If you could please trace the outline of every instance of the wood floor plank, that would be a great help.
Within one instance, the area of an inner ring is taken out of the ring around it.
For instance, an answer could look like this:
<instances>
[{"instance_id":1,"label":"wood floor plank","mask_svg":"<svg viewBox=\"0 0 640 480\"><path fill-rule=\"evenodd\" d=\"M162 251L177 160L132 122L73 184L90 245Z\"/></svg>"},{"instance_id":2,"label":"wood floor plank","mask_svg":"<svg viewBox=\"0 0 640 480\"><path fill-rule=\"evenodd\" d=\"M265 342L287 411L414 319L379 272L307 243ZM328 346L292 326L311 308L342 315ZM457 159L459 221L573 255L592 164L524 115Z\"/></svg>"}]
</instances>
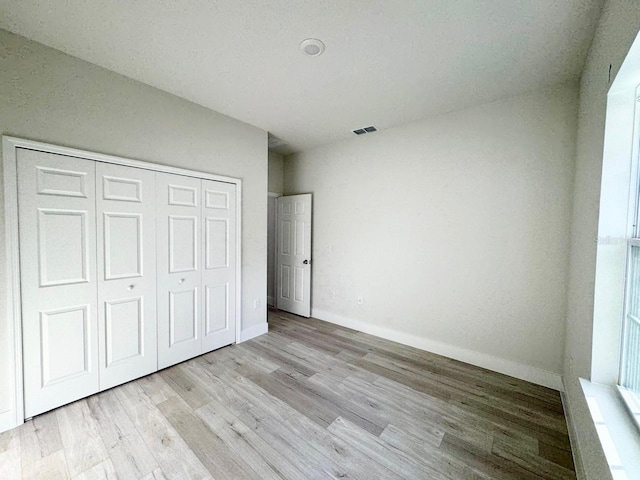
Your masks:
<instances>
[{"instance_id":1,"label":"wood floor plank","mask_svg":"<svg viewBox=\"0 0 640 480\"><path fill-rule=\"evenodd\" d=\"M570 470L575 470L573 459L571 452L548 444L544 442L539 442L539 453L540 457L562 466Z\"/></svg>"},{"instance_id":2,"label":"wood floor plank","mask_svg":"<svg viewBox=\"0 0 640 480\"><path fill-rule=\"evenodd\" d=\"M311 398L315 404L324 406L334 414L342 417L354 423L365 430L377 436L382 432L388 423L388 421L373 421L367 417L366 413L361 411L357 406L353 406L347 401L334 394L331 390L325 389L307 381L295 378L277 370L270 375L283 384Z\"/></svg>"},{"instance_id":3,"label":"wood floor plank","mask_svg":"<svg viewBox=\"0 0 640 480\"><path fill-rule=\"evenodd\" d=\"M339 398L341 402L346 402L350 408L354 409L355 412L384 429L393 416L391 409L385 409L375 401L357 392L345 385L345 381L339 382L323 375L323 373L318 373L307 379L309 386L316 386L326 391L331 392L332 396Z\"/></svg>"},{"instance_id":4,"label":"wood floor plank","mask_svg":"<svg viewBox=\"0 0 640 480\"><path fill-rule=\"evenodd\" d=\"M35 479L39 478L46 479L66 479L71 478L68 469L64 452L62 449L49 455L39 458L34 459L30 462L24 464L22 470L22 478L27 479ZM21 478L18 476L4 476L0 474L0 478ZM3 462L0 457L0 464ZM2 470L0 466L0 471Z\"/></svg>"},{"instance_id":5,"label":"wood floor plank","mask_svg":"<svg viewBox=\"0 0 640 480\"><path fill-rule=\"evenodd\" d=\"M119 480L121 477L118 476L111 460L112 459L108 459L96 465L90 469L75 477L73 480Z\"/></svg>"},{"instance_id":6,"label":"wood floor plank","mask_svg":"<svg viewBox=\"0 0 640 480\"><path fill-rule=\"evenodd\" d=\"M305 365L305 362L296 361L296 360L284 354L279 350L277 345L273 345L270 341L263 340L260 337L251 342L251 347L260 352L273 362L279 366L288 366L298 371L306 376L310 376L318 372L310 366Z\"/></svg>"},{"instance_id":7,"label":"wood floor plank","mask_svg":"<svg viewBox=\"0 0 640 480\"><path fill-rule=\"evenodd\" d=\"M318 398L314 398L307 395L295 388L279 381L270 375L255 372L242 367L241 374L273 396L277 398L322 427L327 427L337 418L338 414L327 405L318 401Z\"/></svg>"},{"instance_id":8,"label":"wood floor plank","mask_svg":"<svg viewBox=\"0 0 640 480\"><path fill-rule=\"evenodd\" d=\"M361 401L375 405L389 415L391 419L400 425L412 424L426 432L432 431L436 432L441 431L464 437L489 451L492 444L492 438L495 427L492 423L477 418L464 412L450 412L447 402L439 402L428 396L399 384L382 379L378 379L372 384L364 382L357 378L350 377L345 380L346 389L340 389L347 395L360 395ZM415 436L419 436L416 431Z\"/></svg>"},{"instance_id":9,"label":"wood floor plank","mask_svg":"<svg viewBox=\"0 0 640 480\"><path fill-rule=\"evenodd\" d=\"M547 478L553 478L559 480L575 480L576 476L575 472L556 463L543 458L528 451L523 451L518 449L509 443L495 440L492 452L497 456L516 464L529 471Z\"/></svg>"},{"instance_id":10,"label":"wood floor plank","mask_svg":"<svg viewBox=\"0 0 640 480\"><path fill-rule=\"evenodd\" d=\"M217 364L212 364L207 361L202 358L183 364L183 367L187 375L200 380L202 386L213 400L227 406L235 416L239 416L250 409L253 405L246 397L242 397L235 389L229 387L228 383L220 377L221 371Z\"/></svg>"},{"instance_id":11,"label":"wood floor plank","mask_svg":"<svg viewBox=\"0 0 640 480\"><path fill-rule=\"evenodd\" d=\"M249 344L245 343L243 344L238 344L224 349L219 353L228 353L226 360L223 356L222 360L227 362L231 368L247 365L252 365L268 373L276 370L280 366L273 362L267 357L253 350ZM212 352L207 358L211 358L214 362L219 361L216 352Z\"/></svg>"},{"instance_id":12,"label":"wood floor plank","mask_svg":"<svg viewBox=\"0 0 640 480\"><path fill-rule=\"evenodd\" d=\"M161 469L159 468L152 472L141 479L142 480L167 480L167 477L165 477Z\"/></svg>"},{"instance_id":13,"label":"wood floor plank","mask_svg":"<svg viewBox=\"0 0 640 480\"><path fill-rule=\"evenodd\" d=\"M317 480L329 478L339 479L351 477L342 467L336 464L309 445L304 439L299 437L292 432L281 428L271 428L270 424L262 421L261 417L254 413L253 409L243 414L239 419L267 443L271 445L289 461L292 465L303 473L303 478Z\"/></svg>"},{"instance_id":14,"label":"wood floor plank","mask_svg":"<svg viewBox=\"0 0 640 480\"><path fill-rule=\"evenodd\" d=\"M381 439L360 428L356 425L340 417L329 426L329 431L359 450L368 457L404 478L428 478L434 480L443 479L443 480L451 478L433 469L428 466L419 464L415 459Z\"/></svg>"},{"instance_id":15,"label":"wood floor plank","mask_svg":"<svg viewBox=\"0 0 640 480\"><path fill-rule=\"evenodd\" d=\"M20 446L18 445L6 449L0 453L0 478L14 479L18 479L22 478L22 466Z\"/></svg>"},{"instance_id":16,"label":"wood floor plank","mask_svg":"<svg viewBox=\"0 0 640 480\"><path fill-rule=\"evenodd\" d=\"M170 399L158 405L159 409L169 421L173 427L182 437L190 448L202 463L216 479L258 479L258 475L248 466L244 460L234 454L219 436L214 433L188 406L183 400L175 399Z\"/></svg>"},{"instance_id":17,"label":"wood floor plank","mask_svg":"<svg viewBox=\"0 0 640 480\"><path fill-rule=\"evenodd\" d=\"M88 399L89 408L93 417L97 422L100 435L107 450L111 461L111 465L120 479L138 479L158 468L158 464L118 399L114 391L107 391Z\"/></svg>"},{"instance_id":18,"label":"wood floor plank","mask_svg":"<svg viewBox=\"0 0 640 480\"><path fill-rule=\"evenodd\" d=\"M19 428L22 459L23 464L31 463L63 449L58 423L55 412L49 412L32 419L26 422Z\"/></svg>"},{"instance_id":19,"label":"wood floor plank","mask_svg":"<svg viewBox=\"0 0 640 480\"><path fill-rule=\"evenodd\" d=\"M483 472L492 478L504 480L540 480L541 477L511 462L506 461L490 452L478 449L464 439L459 438L445 433L445 435L439 449L460 460L470 469Z\"/></svg>"},{"instance_id":20,"label":"wood floor plank","mask_svg":"<svg viewBox=\"0 0 640 480\"><path fill-rule=\"evenodd\" d=\"M165 380L161 376L162 371L146 377L144 377L136 381L137 386L143 391L147 398L151 400L154 405L161 403L171 398L175 398L178 394L172 387L167 384Z\"/></svg>"},{"instance_id":21,"label":"wood floor plank","mask_svg":"<svg viewBox=\"0 0 640 480\"><path fill-rule=\"evenodd\" d=\"M145 393L139 383L133 382L116 388L115 393L149 449L160 466L165 476L169 479L178 479L189 478L207 480L212 478L209 472L200 461L184 440L176 431L156 406L152 399Z\"/></svg>"},{"instance_id":22,"label":"wood floor plank","mask_svg":"<svg viewBox=\"0 0 640 480\"><path fill-rule=\"evenodd\" d=\"M195 412L209 427L216 434L233 450L235 454L244 459L255 472L263 479L287 479L296 480L303 477L302 473L294 467L275 451L265 443L227 409L215 400L199 409Z\"/></svg>"},{"instance_id":23,"label":"wood floor plank","mask_svg":"<svg viewBox=\"0 0 640 480\"><path fill-rule=\"evenodd\" d=\"M90 469L96 465L108 459L108 453L98 431L98 425L91 413L86 400L81 400L56 411L56 414L63 446L66 453L67 467L72 478Z\"/></svg>"},{"instance_id":24,"label":"wood floor plank","mask_svg":"<svg viewBox=\"0 0 640 480\"><path fill-rule=\"evenodd\" d=\"M276 416L257 409L253 409L254 417L257 423L274 434L286 439L291 444L297 444L296 448L304 447L304 454L316 459L318 463L324 467L329 467L329 472L338 478L353 478L364 480L373 478L382 479L399 479L400 477L386 468L370 459L359 451L325 429L310 421L301 415L291 415L281 423L275 420ZM296 439L304 439L303 445Z\"/></svg>"},{"instance_id":25,"label":"wood floor plank","mask_svg":"<svg viewBox=\"0 0 640 480\"><path fill-rule=\"evenodd\" d=\"M521 432L539 438L543 438L552 444L564 445L564 437L555 434L549 435L544 427L523 425L519 423L513 423L508 419L490 412L485 412L480 409L468 408L464 405L442 401L441 399L433 398L423 392L418 392L407 386L387 378L382 377L374 382L373 387L379 387L402 399L415 415L419 415L423 418L444 418L453 423L457 423L483 431L490 435L496 432L512 432L511 438L517 438ZM348 380L357 388L372 388L372 385L364 384L355 378ZM423 408L425 404L429 408Z\"/></svg>"},{"instance_id":26,"label":"wood floor plank","mask_svg":"<svg viewBox=\"0 0 640 480\"><path fill-rule=\"evenodd\" d=\"M161 377L183 400L187 402L191 408L196 409L210 402L211 398L201 385L186 373L181 365L178 365L164 370L159 373Z\"/></svg>"},{"instance_id":27,"label":"wood floor plank","mask_svg":"<svg viewBox=\"0 0 640 480\"><path fill-rule=\"evenodd\" d=\"M259 406L242 415L240 419L268 441L280 446L279 451L287 451L291 449L298 453L292 457L294 462L302 456L302 464L296 462L295 466L314 478L324 478L328 475L338 478L373 478L372 465L366 462L360 454L349 448L308 417L302 414L280 398L272 396L260 386L243 376L231 376L227 380L231 386L251 398L252 403ZM378 478L393 478L392 472L387 472L383 469L376 474ZM312 462L308 470L304 463L310 458ZM230 375L227 371L222 375ZM360 467L361 471L356 466Z\"/></svg>"},{"instance_id":28,"label":"wood floor plank","mask_svg":"<svg viewBox=\"0 0 640 480\"><path fill-rule=\"evenodd\" d=\"M492 477L479 470L470 469L468 465L445 452L445 451L435 448L427 443L419 440L414 436L409 435L405 432L392 424L390 424L381 435L380 439L411 457L421 464L425 465L451 478L455 478L461 480L473 480L480 479L491 480Z\"/></svg>"},{"instance_id":29,"label":"wood floor plank","mask_svg":"<svg viewBox=\"0 0 640 480\"><path fill-rule=\"evenodd\" d=\"M0 433L0 453L19 447L20 443L20 436L22 427Z\"/></svg>"}]
</instances>

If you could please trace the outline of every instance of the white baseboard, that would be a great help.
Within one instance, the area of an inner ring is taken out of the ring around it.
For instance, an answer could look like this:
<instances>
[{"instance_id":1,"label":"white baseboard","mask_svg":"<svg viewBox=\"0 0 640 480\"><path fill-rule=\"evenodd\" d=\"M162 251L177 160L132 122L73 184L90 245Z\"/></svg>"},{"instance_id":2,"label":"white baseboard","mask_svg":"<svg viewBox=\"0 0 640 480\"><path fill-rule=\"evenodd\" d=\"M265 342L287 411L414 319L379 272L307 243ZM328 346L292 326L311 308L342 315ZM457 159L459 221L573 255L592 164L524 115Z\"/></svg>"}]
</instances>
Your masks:
<instances>
[{"instance_id":1,"label":"white baseboard","mask_svg":"<svg viewBox=\"0 0 640 480\"><path fill-rule=\"evenodd\" d=\"M371 324L365 321L349 318L318 309L312 309L311 316L315 318L359 331L447 357L540 385L559 391L564 391L562 376L556 373L471 350L444 343L407 333Z\"/></svg>"},{"instance_id":2,"label":"white baseboard","mask_svg":"<svg viewBox=\"0 0 640 480\"><path fill-rule=\"evenodd\" d=\"M247 341L264 334L268 333L268 322L263 323L259 324L241 331L241 337L239 343Z\"/></svg>"},{"instance_id":3,"label":"white baseboard","mask_svg":"<svg viewBox=\"0 0 640 480\"><path fill-rule=\"evenodd\" d=\"M275 307L275 298L271 296L267 296L267 304Z\"/></svg>"}]
</instances>

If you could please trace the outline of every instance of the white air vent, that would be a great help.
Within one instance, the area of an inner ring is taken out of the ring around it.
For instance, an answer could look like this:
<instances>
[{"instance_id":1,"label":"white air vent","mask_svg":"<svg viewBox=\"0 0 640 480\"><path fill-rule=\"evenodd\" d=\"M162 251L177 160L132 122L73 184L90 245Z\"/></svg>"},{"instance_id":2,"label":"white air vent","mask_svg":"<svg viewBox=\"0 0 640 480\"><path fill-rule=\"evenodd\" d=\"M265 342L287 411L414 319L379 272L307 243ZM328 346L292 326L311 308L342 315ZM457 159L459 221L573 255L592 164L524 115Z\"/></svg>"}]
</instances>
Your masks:
<instances>
[{"instance_id":1,"label":"white air vent","mask_svg":"<svg viewBox=\"0 0 640 480\"><path fill-rule=\"evenodd\" d=\"M357 135L362 135L368 133L376 132L377 128L374 126L366 126L368 127L364 127L357 129L353 130L353 132Z\"/></svg>"}]
</instances>

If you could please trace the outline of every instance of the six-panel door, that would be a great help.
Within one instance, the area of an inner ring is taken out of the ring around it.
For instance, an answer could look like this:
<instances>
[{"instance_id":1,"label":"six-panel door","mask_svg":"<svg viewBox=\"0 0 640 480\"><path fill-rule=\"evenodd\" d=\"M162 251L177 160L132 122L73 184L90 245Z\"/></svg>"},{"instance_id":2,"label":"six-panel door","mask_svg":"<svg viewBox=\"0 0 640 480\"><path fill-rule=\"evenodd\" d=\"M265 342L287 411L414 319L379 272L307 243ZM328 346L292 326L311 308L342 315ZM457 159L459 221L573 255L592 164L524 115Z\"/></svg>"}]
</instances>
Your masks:
<instances>
[{"instance_id":1,"label":"six-panel door","mask_svg":"<svg viewBox=\"0 0 640 480\"><path fill-rule=\"evenodd\" d=\"M23 149L17 149L22 315L25 416L30 417L96 392L99 386L98 355L96 249L95 163L70 157Z\"/></svg>"},{"instance_id":2,"label":"six-panel door","mask_svg":"<svg viewBox=\"0 0 640 480\"><path fill-rule=\"evenodd\" d=\"M156 173L157 258L158 332L158 367L163 368L196 356L202 354L202 279L201 256L202 248L201 209L201 179L162 173Z\"/></svg>"},{"instance_id":3,"label":"six-panel door","mask_svg":"<svg viewBox=\"0 0 640 480\"><path fill-rule=\"evenodd\" d=\"M97 205L98 301L99 346L100 356L100 390L104 390L157 370L156 272L155 209L155 172L141 169L98 162L96 173Z\"/></svg>"},{"instance_id":4,"label":"six-panel door","mask_svg":"<svg viewBox=\"0 0 640 480\"><path fill-rule=\"evenodd\" d=\"M210 351L230 344L235 341L236 323L235 298L236 294L235 272L236 264L236 186L232 184L202 180L203 253L202 283L203 293L203 351Z\"/></svg>"},{"instance_id":5,"label":"six-panel door","mask_svg":"<svg viewBox=\"0 0 640 480\"><path fill-rule=\"evenodd\" d=\"M299 195L285 196L277 198L277 240L278 244L277 253L277 308L286 311L305 317L310 317L311 265L311 233L312 211L312 194L301 194Z\"/></svg>"}]
</instances>

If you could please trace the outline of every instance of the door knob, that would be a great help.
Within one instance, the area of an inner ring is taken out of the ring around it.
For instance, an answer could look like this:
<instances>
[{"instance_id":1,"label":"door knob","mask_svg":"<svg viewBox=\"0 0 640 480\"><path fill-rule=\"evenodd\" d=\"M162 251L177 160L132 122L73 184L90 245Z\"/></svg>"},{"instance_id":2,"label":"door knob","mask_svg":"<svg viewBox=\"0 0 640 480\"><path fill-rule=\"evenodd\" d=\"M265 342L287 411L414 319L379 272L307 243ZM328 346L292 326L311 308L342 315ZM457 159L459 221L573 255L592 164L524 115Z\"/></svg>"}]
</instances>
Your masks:
<instances>
[{"instance_id":1,"label":"door knob","mask_svg":"<svg viewBox=\"0 0 640 480\"><path fill-rule=\"evenodd\" d=\"M311 260L309 260L305 259L303 262L303 264L307 265L308 264L310 265L311 264Z\"/></svg>"},{"instance_id":2,"label":"door knob","mask_svg":"<svg viewBox=\"0 0 640 480\"><path fill-rule=\"evenodd\" d=\"M127 287L128 290L132 290L133 289L135 285L132 284Z\"/></svg>"},{"instance_id":3,"label":"door knob","mask_svg":"<svg viewBox=\"0 0 640 480\"><path fill-rule=\"evenodd\" d=\"M185 279L186 278L181 278L179 281L180 284L184 283Z\"/></svg>"}]
</instances>

